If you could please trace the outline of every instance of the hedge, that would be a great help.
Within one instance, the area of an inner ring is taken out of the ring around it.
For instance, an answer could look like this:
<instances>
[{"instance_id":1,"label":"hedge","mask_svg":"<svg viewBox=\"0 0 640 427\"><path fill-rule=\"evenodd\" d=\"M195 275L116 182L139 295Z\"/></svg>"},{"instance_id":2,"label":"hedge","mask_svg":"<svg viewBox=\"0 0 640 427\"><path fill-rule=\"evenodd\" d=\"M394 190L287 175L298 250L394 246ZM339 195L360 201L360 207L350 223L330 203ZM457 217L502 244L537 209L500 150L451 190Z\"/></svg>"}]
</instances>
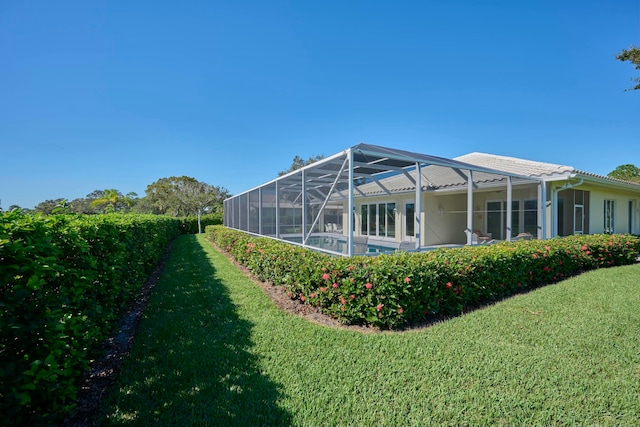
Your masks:
<instances>
[{"instance_id":1,"label":"hedge","mask_svg":"<svg viewBox=\"0 0 640 427\"><path fill-rule=\"evenodd\" d=\"M528 289L555 282L591 269L624 265L636 262L640 248L640 237L631 235L592 235L525 241L419 252L402 252L374 257L335 257L263 237L257 237L220 226L213 226L206 229L206 237L252 272L260 280L283 286L291 298L319 307L321 311L346 324L369 325L384 328L393 328L439 316L458 314L477 306L495 301Z\"/></svg>"},{"instance_id":2,"label":"hedge","mask_svg":"<svg viewBox=\"0 0 640 427\"><path fill-rule=\"evenodd\" d=\"M0 215L0 370L0 411L3 415L3 421L11 425L39 425L55 423L73 407L77 392L77 379L87 368L97 344L106 338L119 315L162 257L171 241L180 233L180 220L152 215L27 215L15 210Z\"/></svg>"},{"instance_id":3,"label":"hedge","mask_svg":"<svg viewBox=\"0 0 640 427\"><path fill-rule=\"evenodd\" d=\"M196 216L189 216L187 217L180 217L180 230L181 234L198 234L198 221ZM214 225L219 225L223 223L223 218L222 213L214 213L212 214L202 215L200 221L202 230L205 230L207 226Z\"/></svg>"}]
</instances>

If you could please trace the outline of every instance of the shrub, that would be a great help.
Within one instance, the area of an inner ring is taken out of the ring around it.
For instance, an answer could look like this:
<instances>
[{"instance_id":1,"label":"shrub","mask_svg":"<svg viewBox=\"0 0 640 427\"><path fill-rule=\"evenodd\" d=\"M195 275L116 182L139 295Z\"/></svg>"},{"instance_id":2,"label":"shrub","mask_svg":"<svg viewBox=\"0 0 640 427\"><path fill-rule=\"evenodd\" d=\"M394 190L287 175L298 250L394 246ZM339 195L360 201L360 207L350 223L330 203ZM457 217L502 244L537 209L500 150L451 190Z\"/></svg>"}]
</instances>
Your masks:
<instances>
[{"instance_id":1,"label":"shrub","mask_svg":"<svg viewBox=\"0 0 640 427\"><path fill-rule=\"evenodd\" d=\"M51 424L73 407L77 392L76 379L87 367L96 344L106 338L119 313L139 289L172 240L179 232L179 220L149 215L28 215L13 211L0 215L0 394L0 410L8 424Z\"/></svg>"},{"instance_id":2,"label":"shrub","mask_svg":"<svg viewBox=\"0 0 640 427\"><path fill-rule=\"evenodd\" d=\"M180 230L181 234L198 234L198 221L197 216L190 216L186 217L181 217L179 218L181 222L180 226ZM214 213L210 214L202 215L200 219L202 230L205 230L206 227L212 225L219 225L223 223L223 217L222 213Z\"/></svg>"},{"instance_id":3,"label":"shrub","mask_svg":"<svg viewBox=\"0 0 640 427\"><path fill-rule=\"evenodd\" d=\"M554 282L590 269L630 264L636 261L640 247L640 237L630 235L593 235L504 243L493 245L443 249L419 253L400 252L376 257L334 257L264 237L256 237L220 226L207 227L207 238L248 269L261 280L283 286L290 297L318 307L325 313L346 324L362 324L391 328L437 315L457 314L481 304L485 304L531 288Z\"/></svg>"}]
</instances>

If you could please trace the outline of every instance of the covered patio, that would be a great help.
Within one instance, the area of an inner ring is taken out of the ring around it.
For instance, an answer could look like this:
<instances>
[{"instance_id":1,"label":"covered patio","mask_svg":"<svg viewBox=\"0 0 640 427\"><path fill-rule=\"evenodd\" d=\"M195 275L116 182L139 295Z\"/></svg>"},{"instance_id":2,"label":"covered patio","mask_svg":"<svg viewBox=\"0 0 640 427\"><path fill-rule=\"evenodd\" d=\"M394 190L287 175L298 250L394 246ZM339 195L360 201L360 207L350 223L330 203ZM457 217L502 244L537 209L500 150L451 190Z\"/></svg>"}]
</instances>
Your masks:
<instances>
[{"instance_id":1,"label":"covered patio","mask_svg":"<svg viewBox=\"0 0 640 427\"><path fill-rule=\"evenodd\" d=\"M377 254L397 250L423 250L431 247L481 244L486 241L512 240L515 231L523 231L523 216L529 214L529 234L540 239L546 235L545 186L541 179L482 167L450 159L367 144L359 144L225 200L224 205L224 226L333 254L345 256ZM473 203L475 199L489 200L497 193L503 193L498 212L488 212L492 205L488 202L482 206ZM515 210L520 205L513 198L514 192L526 190L529 202L528 210ZM492 228L496 237L485 231Z\"/></svg>"}]
</instances>

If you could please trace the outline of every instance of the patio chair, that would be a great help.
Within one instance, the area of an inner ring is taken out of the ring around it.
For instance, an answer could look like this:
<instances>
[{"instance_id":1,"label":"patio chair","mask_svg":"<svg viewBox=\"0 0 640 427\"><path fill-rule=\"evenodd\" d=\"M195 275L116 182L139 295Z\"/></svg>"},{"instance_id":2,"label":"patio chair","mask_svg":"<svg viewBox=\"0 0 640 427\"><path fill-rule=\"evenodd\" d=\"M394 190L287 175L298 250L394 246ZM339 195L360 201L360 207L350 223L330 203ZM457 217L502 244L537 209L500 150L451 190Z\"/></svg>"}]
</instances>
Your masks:
<instances>
[{"instance_id":1,"label":"patio chair","mask_svg":"<svg viewBox=\"0 0 640 427\"><path fill-rule=\"evenodd\" d=\"M415 242L407 241L403 241L399 244L398 249L398 251L412 251L416 249L416 244Z\"/></svg>"},{"instance_id":2,"label":"patio chair","mask_svg":"<svg viewBox=\"0 0 640 427\"><path fill-rule=\"evenodd\" d=\"M471 244L473 245L494 243L496 241L492 238L491 233L484 234L478 230L476 230L472 233L472 237Z\"/></svg>"},{"instance_id":3,"label":"patio chair","mask_svg":"<svg viewBox=\"0 0 640 427\"><path fill-rule=\"evenodd\" d=\"M353 254L355 255L359 255L366 254L368 251L368 236L354 236L353 239Z\"/></svg>"},{"instance_id":4,"label":"patio chair","mask_svg":"<svg viewBox=\"0 0 640 427\"><path fill-rule=\"evenodd\" d=\"M512 238L512 241L526 240L530 240L533 239L533 235L532 234L527 232L522 232L524 233L520 233L516 236Z\"/></svg>"}]
</instances>

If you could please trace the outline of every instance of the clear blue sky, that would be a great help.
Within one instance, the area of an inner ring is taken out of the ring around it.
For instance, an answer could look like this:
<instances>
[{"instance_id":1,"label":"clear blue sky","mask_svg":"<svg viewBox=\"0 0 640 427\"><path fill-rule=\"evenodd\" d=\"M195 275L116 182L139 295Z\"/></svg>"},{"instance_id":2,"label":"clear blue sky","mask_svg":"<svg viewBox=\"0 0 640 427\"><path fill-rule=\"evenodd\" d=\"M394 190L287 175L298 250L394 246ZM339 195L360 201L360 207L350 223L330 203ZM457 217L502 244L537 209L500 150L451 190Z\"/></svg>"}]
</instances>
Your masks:
<instances>
[{"instance_id":1,"label":"clear blue sky","mask_svg":"<svg viewBox=\"0 0 640 427\"><path fill-rule=\"evenodd\" d=\"M631 64L615 61L615 54L633 44L640 45L640 0L440 1L294 1L62 1L0 1L0 198L3 209L14 204L29 208L46 199L83 197L97 189L114 188L143 196L147 185L163 177L186 175L238 193L277 177L277 172L288 168L294 156L329 155L362 142L447 157L478 151L564 164L603 175L624 163L640 164L640 91L624 92L638 73Z\"/></svg>"}]
</instances>

